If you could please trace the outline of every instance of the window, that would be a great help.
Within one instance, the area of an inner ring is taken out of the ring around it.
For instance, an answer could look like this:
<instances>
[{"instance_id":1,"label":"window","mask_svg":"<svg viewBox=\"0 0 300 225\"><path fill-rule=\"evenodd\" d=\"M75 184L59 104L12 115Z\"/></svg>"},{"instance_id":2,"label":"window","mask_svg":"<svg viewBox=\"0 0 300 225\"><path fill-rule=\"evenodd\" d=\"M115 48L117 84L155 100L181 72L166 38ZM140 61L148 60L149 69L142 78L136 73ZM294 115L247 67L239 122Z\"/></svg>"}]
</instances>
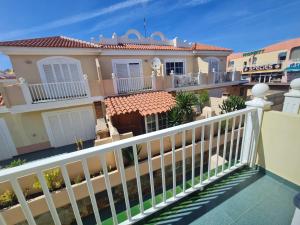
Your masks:
<instances>
[{"instance_id":1,"label":"window","mask_svg":"<svg viewBox=\"0 0 300 225\"><path fill-rule=\"evenodd\" d=\"M287 52L282 52L278 54L278 59L279 61L283 61L286 60Z\"/></svg>"},{"instance_id":2,"label":"window","mask_svg":"<svg viewBox=\"0 0 300 225\"><path fill-rule=\"evenodd\" d=\"M252 64L256 64L257 60L257 57L254 56L253 59Z\"/></svg>"},{"instance_id":3,"label":"window","mask_svg":"<svg viewBox=\"0 0 300 225\"><path fill-rule=\"evenodd\" d=\"M178 61L176 60L172 61L167 61L166 64L166 74L169 75L170 75L172 70L174 71L174 74L180 75L185 73L184 62L183 60Z\"/></svg>"},{"instance_id":4,"label":"window","mask_svg":"<svg viewBox=\"0 0 300 225\"><path fill-rule=\"evenodd\" d=\"M168 120L167 113L160 113L159 115L158 113L158 118L159 130L164 129L168 127Z\"/></svg>"},{"instance_id":5,"label":"window","mask_svg":"<svg viewBox=\"0 0 300 225\"><path fill-rule=\"evenodd\" d=\"M228 64L229 67L233 67L234 65L234 61L229 61Z\"/></svg>"},{"instance_id":6,"label":"window","mask_svg":"<svg viewBox=\"0 0 300 225\"><path fill-rule=\"evenodd\" d=\"M247 66L247 61L244 61L244 66Z\"/></svg>"},{"instance_id":7,"label":"window","mask_svg":"<svg viewBox=\"0 0 300 225\"><path fill-rule=\"evenodd\" d=\"M147 133L151 132L156 131L156 116L153 114L151 115L146 116L146 133Z\"/></svg>"},{"instance_id":8,"label":"window","mask_svg":"<svg viewBox=\"0 0 300 225\"><path fill-rule=\"evenodd\" d=\"M142 67L141 60L137 60L133 59L132 60L122 59L113 59L112 61L113 67L113 71L118 78L125 78L134 77L138 77L142 76Z\"/></svg>"}]
</instances>

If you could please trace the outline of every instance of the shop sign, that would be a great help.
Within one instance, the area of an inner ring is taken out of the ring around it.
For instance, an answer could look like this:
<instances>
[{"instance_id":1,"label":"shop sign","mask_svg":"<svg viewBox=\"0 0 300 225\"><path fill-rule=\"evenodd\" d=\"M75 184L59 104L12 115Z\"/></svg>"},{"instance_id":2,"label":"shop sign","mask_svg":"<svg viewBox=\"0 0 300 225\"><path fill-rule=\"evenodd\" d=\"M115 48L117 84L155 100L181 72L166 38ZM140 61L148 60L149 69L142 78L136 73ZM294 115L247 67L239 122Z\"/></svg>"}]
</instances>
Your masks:
<instances>
[{"instance_id":1,"label":"shop sign","mask_svg":"<svg viewBox=\"0 0 300 225\"><path fill-rule=\"evenodd\" d=\"M247 72L260 71L273 70L277 70L281 69L281 65L280 63L278 64L272 64L257 66L244 67L243 70L243 72Z\"/></svg>"},{"instance_id":2,"label":"shop sign","mask_svg":"<svg viewBox=\"0 0 300 225\"><path fill-rule=\"evenodd\" d=\"M288 71L300 71L300 62L296 62L298 63L293 63L289 64L289 66L285 69Z\"/></svg>"},{"instance_id":3,"label":"shop sign","mask_svg":"<svg viewBox=\"0 0 300 225\"><path fill-rule=\"evenodd\" d=\"M243 57L254 55L261 54L264 52L264 49L262 49L260 50L253 51L251 52L243 53Z\"/></svg>"}]
</instances>

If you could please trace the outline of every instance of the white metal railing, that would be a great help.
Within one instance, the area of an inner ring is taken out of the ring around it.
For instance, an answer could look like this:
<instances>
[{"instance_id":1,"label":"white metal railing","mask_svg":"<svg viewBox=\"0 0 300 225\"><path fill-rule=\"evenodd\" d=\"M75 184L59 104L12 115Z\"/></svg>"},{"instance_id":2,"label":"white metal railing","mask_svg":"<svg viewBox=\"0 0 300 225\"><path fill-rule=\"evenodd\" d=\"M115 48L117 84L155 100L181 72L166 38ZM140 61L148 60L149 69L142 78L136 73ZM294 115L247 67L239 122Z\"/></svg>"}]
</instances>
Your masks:
<instances>
[{"instance_id":1,"label":"white metal railing","mask_svg":"<svg viewBox=\"0 0 300 225\"><path fill-rule=\"evenodd\" d=\"M220 83L231 82L235 81L235 72L212 72L213 78L213 83Z\"/></svg>"},{"instance_id":2,"label":"white metal railing","mask_svg":"<svg viewBox=\"0 0 300 225\"><path fill-rule=\"evenodd\" d=\"M19 183L18 179L25 176L35 174L40 182L44 197L55 225L60 225L61 223L54 201L53 196L50 192L45 179L44 172L50 169L56 168L60 169L72 209L74 213L77 224L82 225L82 220L71 183L67 168L67 164L75 162L80 162L83 169L86 183L94 214L97 224L101 224L101 220L98 205L95 196L95 184L91 177L88 165L88 160L92 158L100 161L99 171L101 166L104 174L97 175L104 178L108 198L114 224L119 224L115 209L114 196L111 188L112 186L110 178L111 173L107 168L106 153L114 153L117 167L120 174L127 215L127 219L120 224L131 224L160 209L178 200L194 191L202 188L206 185L228 173L246 164L250 164L254 161L255 151L259 130L258 122L259 120L257 108L248 108L241 110L169 128L95 147L79 151L44 159L13 168L2 170L0 172L0 184L3 182L9 182L17 198L28 224L32 225L36 224L30 205L31 203L26 200L23 187ZM131 213L126 180L122 151L128 151L128 147L132 147L134 161L136 186L139 198L139 214L132 216ZM140 169L136 146L144 143L147 147L147 152L148 158L143 162L148 164L151 189L152 208L145 210L143 204L142 185L140 175ZM162 186L158 187L154 185L153 178L152 151L150 142L157 141L160 143L160 162ZM171 145L170 154L172 155L171 160L168 165L172 166L172 198L167 197L166 175L165 170L166 163L165 156L166 150L164 144L164 138L171 138ZM176 161L182 161L182 180L183 188L180 193L176 193ZM192 162L191 163L191 181L192 187L187 189L185 184L187 177L187 153L191 151ZM162 189L163 202L156 204L154 190ZM217 155L222 156L222 160L216 161L216 165L213 169L212 162L213 148ZM0 224L7 225L5 218L0 212ZM208 151L208 156L207 167L204 161L204 151ZM196 169L195 164L196 157L199 157L200 167ZM182 141L179 147L175 142L178 138ZM181 157L176 159L176 152L180 152ZM205 150L205 142L209 143L208 150ZM196 182L196 174L199 174L200 181ZM216 147L213 147L213 138L216 142ZM224 163L226 158L229 163ZM207 177L204 175L207 170ZM209 131L209 135L204 134Z\"/></svg>"},{"instance_id":3,"label":"white metal railing","mask_svg":"<svg viewBox=\"0 0 300 225\"><path fill-rule=\"evenodd\" d=\"M152 83L155 82L155 77L149 76L132 77L126 78L120 78L116 77L113 73L112 79L113 77L113 83L116 94L127 93L137 92L142 91L152 90L155 85L155 84Z\"/></svg>"},{"instance_id":4,"label":"white metal railing","mask_svg":"<svg viewBox=\"0 0 300 225\"><path fill-rule=\"evenodd\" d=\"M195 86L200 84L200 78L199 78L197 73L196 75L189 73L191 74L185 74L179 75L173 74L174 78L174 87L180 87Z\"/></svg>"},{"instance_id":5,"label":"white metal railing","mask_svg":"<svg viewBox=\"0 0 300 225\"><path fill-rule=\"evenodd\" d=\"M28 84L29 90L31 94L33 103L34 102L48 101L51 100L70 99L82 97L86 97L87 96L87 92L85 84L85 81L73 81L71 82L66 82L50 83Z\"/></svg>"}]
</instances>

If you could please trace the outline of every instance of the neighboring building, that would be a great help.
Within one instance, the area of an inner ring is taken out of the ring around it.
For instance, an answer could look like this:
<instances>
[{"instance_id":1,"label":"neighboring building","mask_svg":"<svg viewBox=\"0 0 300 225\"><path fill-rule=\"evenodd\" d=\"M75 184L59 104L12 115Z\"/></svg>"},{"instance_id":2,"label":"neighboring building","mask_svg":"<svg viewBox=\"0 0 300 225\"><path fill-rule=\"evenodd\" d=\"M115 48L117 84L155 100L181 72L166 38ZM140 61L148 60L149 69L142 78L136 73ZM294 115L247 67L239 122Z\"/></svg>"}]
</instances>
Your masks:
<instances>
[{"instance_id":1,"label":"neighboring building","mask_svg":"<svg viewBox=\"0 0 300 225\"><path fill-rule=\"evenodd\" d=\"M224 92L239 92L239 78L226 72L226 57L233 51L229 49L196 43L189 43L181 41L177 38L168 41L161 32L153 33L150 38L145 38L135 30L129 30L126 34L120 37L114 34L111 39L103 38L98 42L88 42L60 36L0 42L0 51L9 56L17 79L15 83L0 82L0 92L5 105L0 106L0 129L3 134L0 138L0 144L5 149L1 151L0 159L8 158L14 155L26 153L43 149L71 144L80 139L87 140L95 138L95 131L96 119L114 117L113 113L106 115L104 102L106 98L117 100L125 95L136 95L137 99L142 97L135 93L146 92L164 93L163 96L170 95L166 92L175 92L180 90L195 91L203 89L210 89L212 94L220 95ZM134 133L148 132L153 123L153 112L144 114L140 113L144 118L144 126ZM156 110L154 113L156 118L166 111L165 107L162 111ZM131 109L141 112L141 108ZM116 118L111 118L115 124ZM131 39L132 34L136 37Z\"/></svg>"},{"instance_id":2,"label":"neighboring building","mask_svg":"<svg viewBox=\"0 0 300 225\"><path fill-rule=\"evenodd\" d=\"M230 72L235 70L241 73L243 79L247 79L250 83L246 85L252 85L259 82L268 83L271 88L284 89L288 89L289 83L292 80L300 76L300 38L284 41L271 45L267 46L261 49L250 52L238 53L233 53L228 56L227 63L227 71Z\"/></svg>"}]
</instances>

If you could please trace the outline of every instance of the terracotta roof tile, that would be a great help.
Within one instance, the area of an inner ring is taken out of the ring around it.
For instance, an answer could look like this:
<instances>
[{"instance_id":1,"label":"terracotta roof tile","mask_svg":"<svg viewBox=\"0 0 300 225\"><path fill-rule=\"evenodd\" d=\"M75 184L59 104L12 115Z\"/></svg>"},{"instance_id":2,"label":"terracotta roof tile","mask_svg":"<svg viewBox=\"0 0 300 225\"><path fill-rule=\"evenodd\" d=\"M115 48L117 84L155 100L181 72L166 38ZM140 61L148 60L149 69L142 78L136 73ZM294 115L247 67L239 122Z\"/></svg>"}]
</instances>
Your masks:
<instances>
[{"instance_id":1,"label":"terracotta roof tile","mask_svg":"<svg viewBox=\"0 0 300 225\"><path fill-rule=\"evenodd\" d=\"M265 52L269 52L283 50L289 50L293 48L294 47L300 46L300 38L295 38L297 39L292 39L284 41L267 46L264 48Z\"/></svg>"},{"instance_id":2,"label":"terracotta roof tile","mask_svg":"<svg viewBox=\"0 0 300 225\"><path fill-rule=\"evenodd\" d=\"M126 50L163 50L182 51L189 51L193 49L189 47L187 47L181 48L172 46L162 45L155 45L137 44L118 44L116 45L101 45L101 48L105 49L109 49Z\"/></svg>"},{"instance_id":3,"label":"terracotta roof tile","mask_svg":"<svg viewBox=\"0 0 300 225\"><path fill-rule=\"evenodd\" d=\"M137 111L143 116L169 111L171 108L175 106L175 99L170 93L162 91L157 92L150 92L125 96L110 97L105 100L106 110L108 115L111 116L124 114Z\"/></svg>"},{"instance_id":4,"label":"terracotta roof tile","mask_svg":"<svg viewBox=\"0 0 300 225\"><path fill-rule=\"evenodd\" d=\"M0 46L23 47L44 47L65 48L98 48L100 47L96 44L77 39L67 37L63 36L54 36L52 37L46 37L30 39L21 40L7 41L0 42Z\"/></svg>"}]
</instances>

